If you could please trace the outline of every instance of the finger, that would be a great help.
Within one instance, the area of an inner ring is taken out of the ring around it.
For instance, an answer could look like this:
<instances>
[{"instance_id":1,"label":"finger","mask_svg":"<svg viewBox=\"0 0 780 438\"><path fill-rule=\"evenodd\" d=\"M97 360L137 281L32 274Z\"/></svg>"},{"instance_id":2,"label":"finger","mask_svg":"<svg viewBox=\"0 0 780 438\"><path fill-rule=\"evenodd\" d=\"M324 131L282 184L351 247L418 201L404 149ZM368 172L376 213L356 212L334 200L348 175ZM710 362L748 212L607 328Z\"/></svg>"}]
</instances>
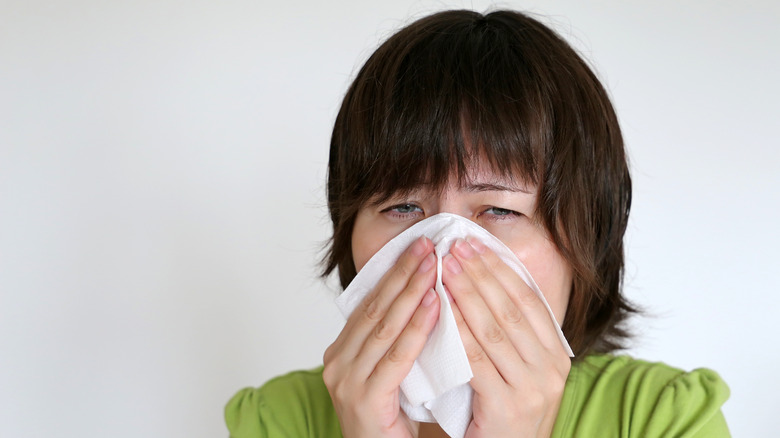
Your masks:
<instances>
[{"instance_id":1,"label":"finger","mask_svg":"<svg viewBox=\"0 0 780 438\"><path fill-rule=\"evenodd\" d=\"M547 307L539 297L512 268L501 260L496 253L489 249L476 238L470 237L466 243L477 253L484 266L489 270L508 293L509 298L525 317L545 348L554 352L566 353L559 338L556 324Z\"/></svg>"},{"instance_id":2,"label":"finger","mask_svg":"<svg viewBox=\"0 0 780 438\"><path fill-rule=\"evenodd\" d=\"M377 363L367 382L369 390L388 391L395 391L411 369L414 362L420 354L438 318L440 302L436 293L433 289L429 289L409 322L395 341Z\"/></svg>"},{"instance_id":3,"label":"finger","mask_svg":"<svg viewBox=\"0 0 780 438\"><path fill-rule=\"evenodd\" d=\"M456 259L450 254L443 259L444 270L447 274L445 285L449 290L462 313L465 322L474 337L494 365L507 382L516 383L513 372L523 360L515 346L484 300L478 288L489 287L483 284L476 286L476 281L490 281L486 278L471 278L465 273Z\"/></svg>"},{"instance_id":4,"label":"finger","mask_svg":"<svg viewBox=\"0 0 780 438\"><path fill-rule=\"evenodd\" d=\"M476 339L465 321L458 304L453 302L451 308L471 367L474 375L469 385L479 394L489 394L506 383L504 379L493 364L487 354Z\"/></svg>"},{"instance_id":5,"label":"finger","mask_svg":"<svg viewBox=\"0 0 780 438\"><path fill-rule=\"evenodd\" d=\"M537 335L523 311L515 304L506 288L486 265L473 247L463 239L458 239L452 247L451 252L482 299L485 303L500 327L504 330L520 356L527 362L536 362L544 352ZM463 282L463 280L457 276L451 280L448 276L448 281ZM502 261L498 260L499 264L506 266Z\"/></svg>"},{"instance_id":6,"label":"finger","mask_svg":"<svg viewBox=\"0 0 780 438\"><path fill-rule=\"evenodd\" d=\"M376 324L383 319L391 304L408 285L413 275L420 270L426 257L432 254L433 246L429 239L422 237L417 240L405 251L394 265L382 278L350 316L336 341L334 343L354 357L357 353ZM424 273L432 283L434 280L434 274L430 268L434 265L429 264L423 268L429 268ZM427 290L428 285L419 290L420 297Z\"/></svg>"},{"instance_id":7,"label":"finger","mask_svg":"<svg viewBox=\"0 0 780 438\"><path fill-rule=\"evenodd\" d=\"M426 292L432 288L434 281L434 267L436 260L433 254L429 254L420 266L407 287L391 304L383 319L376 324L366 338L355 359L355 372L366 377L373 371L379 361L388 351L409 324L422 303L431 304Z\"/></svg>"}]
</instances>

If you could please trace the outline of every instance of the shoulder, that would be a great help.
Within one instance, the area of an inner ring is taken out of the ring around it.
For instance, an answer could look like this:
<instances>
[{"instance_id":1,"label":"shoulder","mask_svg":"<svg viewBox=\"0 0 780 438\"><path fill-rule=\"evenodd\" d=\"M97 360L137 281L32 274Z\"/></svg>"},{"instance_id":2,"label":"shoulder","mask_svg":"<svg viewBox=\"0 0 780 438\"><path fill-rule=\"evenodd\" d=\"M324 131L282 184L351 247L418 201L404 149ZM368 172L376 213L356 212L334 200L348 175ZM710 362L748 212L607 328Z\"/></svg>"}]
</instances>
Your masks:
<instances>
[{"instance_id":1,"label":"shoulder","mask_svg":"<svg viewBox=\"0 0 780 438\"><path fill-rule=\"evenodd\" d=\"M660 363L634 359L627 356L591 355L574 364L568 379L555 430L566 431L561 436L570 436L574 433L584 436L684 436L688 437L705 436L730 436L720 408L729 396L729 389L716 372L703 368L688 372Z\"/></svg>"},{"instance_id":2,"label":"shoulder","mask_svg":"<svg viewBox=\"0 0 780 438\"><path fill-rule=\"evenodd\" d=\"M225 419L232 438L291 436L340 436L338 421L328 392L322 379L322 366L311 370L295 371L272 379L258 388L244 388L234 395L225 407Z\"/></svg>"},{"instance_id":3,"label":"shoulder","mask_svg":"<svg viewBox=\"0 0 780 438\"><path fill-rule=\"evenodd\" d=\"M591 386L595 388L628 390L646 395L686 383L692 384L687 388L694 390L704 388L723 389L728 396L728 388L716 372L705 368L700 368L689 372L658 362L651 362L635 359L628 356L619 356L598 354L589 356L574 364L572 368L571 377L578 385Z\"/></svg>"}]
</instances>

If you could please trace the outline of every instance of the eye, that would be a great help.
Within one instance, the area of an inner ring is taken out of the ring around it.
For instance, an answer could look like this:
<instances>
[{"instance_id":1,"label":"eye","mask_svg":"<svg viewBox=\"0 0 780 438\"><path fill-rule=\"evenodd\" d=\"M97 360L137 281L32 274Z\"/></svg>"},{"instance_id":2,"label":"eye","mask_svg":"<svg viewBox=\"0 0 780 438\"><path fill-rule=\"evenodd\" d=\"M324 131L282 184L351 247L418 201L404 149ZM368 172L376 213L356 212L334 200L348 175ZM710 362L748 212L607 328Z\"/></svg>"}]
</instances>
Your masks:
<instances>
[{"instance_id":1,"label":"eye","mask_svg":"<svg viewBox=\"0 0 780 438\"><path fill-rule=\"evenodd\" d=\"M413 204L401 204L403 205L398 205L390 208L389 210L392 210L396 212L405 214L410 213L414 213L412 212L418 211L422 212L422 210L417 206Z\"/></svg>"},{"instance_id":2,"label":"eye","mask_svg":"<svg viewBox=\"0 0 780 438\"><path fill-rule=\"evenodd\" d=\"M492 207L488 209L487 208L486 212L497 216L504 216L516 213L511 210L498 207Z\"/></svg>"},{"instance_id":3,"label":"eye","mask_svg":"<svg viewBox=\"0 0 780 438\"><path fill-rule=\"evenodd\" d=\"M384 209L381 212L391 217L392 218L404 220L409 219L415 219L423 217L424 213L422 209L418 206L412 203L404 203L391 206Z\"/></svg>"},{"instance_id":4,"label":"eye","mask_svg":"<svg viewBox=\"0 0 780 438\"><path fill-rule=\"evenodd\" d=\"M479 216L483 219L489 221L498 222L505 221L509 221L518 217L522 216L522 214L516 211L499 207L492 206L484 210Z\"/></svg>"}]
</instances>

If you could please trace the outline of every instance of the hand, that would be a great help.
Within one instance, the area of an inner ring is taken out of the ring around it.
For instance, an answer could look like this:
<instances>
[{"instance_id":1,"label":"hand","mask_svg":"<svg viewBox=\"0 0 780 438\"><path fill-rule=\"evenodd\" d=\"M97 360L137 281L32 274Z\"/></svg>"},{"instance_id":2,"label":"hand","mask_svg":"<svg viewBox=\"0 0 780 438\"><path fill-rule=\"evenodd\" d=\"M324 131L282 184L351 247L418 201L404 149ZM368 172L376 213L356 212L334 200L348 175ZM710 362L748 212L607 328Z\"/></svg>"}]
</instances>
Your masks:
<instances>
[{"instance_id":1,"label":"hand","mask_svg":"<svg viewBox=\"0 0 780 438\"><path fill-rule=\"evenodd\" d=\"M459 238L443 261L443 281L454 301L453 310L474 376L470 383L475 393L473 404L473 416L466 437L549 437L554 425L571 363L559 340L555 327L544 304L513 270L501 261L499 257L475 239L463 240Z\"/></svg>"},{"instance_id":2,"label":"hand","mask_svg":"<svg viewBox=\"0 0 780 438\"><path fill-rule=\"evenodd\" d=\"M394 267L384 275L376 287L349 317L344 328L336 340L325 352L323 378L334 404L344 437L409 437L417 435L417 426L400 409L398 388L422 350L429 334L438 318L439 300L434 290L436 259L433 254L433 245L428 238L420 238L402 255Z\"/></svg>"}]
</instances>

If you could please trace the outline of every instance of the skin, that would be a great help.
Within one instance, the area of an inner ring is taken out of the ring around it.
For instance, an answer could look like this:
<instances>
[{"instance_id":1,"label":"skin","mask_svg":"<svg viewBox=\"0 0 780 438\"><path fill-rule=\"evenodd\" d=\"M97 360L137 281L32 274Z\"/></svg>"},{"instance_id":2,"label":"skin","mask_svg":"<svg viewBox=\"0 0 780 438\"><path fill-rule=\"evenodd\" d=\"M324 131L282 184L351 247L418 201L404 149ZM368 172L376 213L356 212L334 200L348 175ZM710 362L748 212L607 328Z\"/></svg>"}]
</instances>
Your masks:
<instances>
[{"instance_id":1,"label":"skin","mask_svg":"<svg viewBox=\"0 0 780 438\"><path fill-rule=\"evenodd\" d=\"M472 420L466 437L550 437L571 363L558 338L553 324L542 302L513 271L478 240L457 240L443 261L443 283L451 295L455 317L474 375L470 383L475 392ZM436 424L418 424L408 419L398 406L399 386L419 354L438 317L439 301L432 289L435 279L435 260L431 241L422 237L412 244L348 320L340 335L325 353L323 377L333 400L345 437L419 437L446 436ZM534 219L537 196L535 187L518 185L500 178L488 171L473 172L463 185L451 184L439 191L419 190L377 205L365 205L357 216L352 238L353 257L357 271L387 242L418 221L442 212L457 214L472 220L503 241L526 266L543 292L559 323L563 323L572 284L572 270L549 238L549 233Z\"/></svg>"}]
</instances>

